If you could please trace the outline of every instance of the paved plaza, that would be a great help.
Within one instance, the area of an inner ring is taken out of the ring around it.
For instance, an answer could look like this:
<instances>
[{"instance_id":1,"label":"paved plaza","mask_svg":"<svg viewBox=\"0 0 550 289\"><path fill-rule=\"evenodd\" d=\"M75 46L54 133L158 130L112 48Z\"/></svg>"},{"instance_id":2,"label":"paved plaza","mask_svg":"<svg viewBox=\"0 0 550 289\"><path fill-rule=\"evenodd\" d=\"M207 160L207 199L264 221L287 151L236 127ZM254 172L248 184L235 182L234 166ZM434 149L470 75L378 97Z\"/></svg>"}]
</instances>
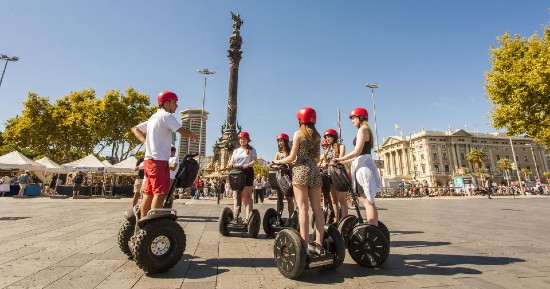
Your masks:
<instances>
[{"instance_id":1,"label":"paved plaza","mask_svg":"<svg viewBox=\"0 0 550 289\"><path fill-rule=\"evenodd\" d=\"M219 206L212 200L177 200L175 206L180 216L178 221L186 231L187 246L182 260L169 273L147 276L118 249L117 234L124 219L122 212L130 206L131 199L64 199L34 198L26 199L0 198L0 288L202 288L427 288L550 288L550 197L531 196L527 197L499 197L491 200L475 197L400 199L377 199L381 219L391 230L391 254L384 266L377 269L360 267L347 255L344 264L335 271L320 269L306 270L299 280L288 280L278 272L273 259L273 239L267 238L262 229L257 240L238 233L225 238L218 233L218 217L223 207L230 205L232 200L222 200ZM275 207L273 200L257 206L262 216L268 207ZM28 217L23 219L14 220L7 217Z\"/></svg>"}]
</instances>

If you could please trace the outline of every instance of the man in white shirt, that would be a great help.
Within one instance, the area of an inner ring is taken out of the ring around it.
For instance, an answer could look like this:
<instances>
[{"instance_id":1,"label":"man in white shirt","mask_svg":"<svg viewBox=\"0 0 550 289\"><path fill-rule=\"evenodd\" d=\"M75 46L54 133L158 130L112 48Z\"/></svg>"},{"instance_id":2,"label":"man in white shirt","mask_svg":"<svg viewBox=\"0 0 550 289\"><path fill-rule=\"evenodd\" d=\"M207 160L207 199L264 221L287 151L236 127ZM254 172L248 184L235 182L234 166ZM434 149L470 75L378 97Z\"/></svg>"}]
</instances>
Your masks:
<instances>
[{"instance_id":1,"label":"man in white shirt","mask_svg":"<svg viewBox=\"0 0 550 289\"><path fill-rule=\"evenodd\" d=\"M197 136L187 129L183 128L176 118L173 114L176 111L178 98L175 93L168 91L164 91L159 94L157 100L159 107L156 113L151 116L148 121L142 123L131 129L138 140L145 144L146 149L144 160L144 166L145 180L143 185L144 189L144 195L141 204L141 218L145 217L151 208L162 208L165 198L169 191L170 185L170 173L169 165L171 142L173 132L177 132L186 137L197 140Z\"/></svg>"}]
</instances>

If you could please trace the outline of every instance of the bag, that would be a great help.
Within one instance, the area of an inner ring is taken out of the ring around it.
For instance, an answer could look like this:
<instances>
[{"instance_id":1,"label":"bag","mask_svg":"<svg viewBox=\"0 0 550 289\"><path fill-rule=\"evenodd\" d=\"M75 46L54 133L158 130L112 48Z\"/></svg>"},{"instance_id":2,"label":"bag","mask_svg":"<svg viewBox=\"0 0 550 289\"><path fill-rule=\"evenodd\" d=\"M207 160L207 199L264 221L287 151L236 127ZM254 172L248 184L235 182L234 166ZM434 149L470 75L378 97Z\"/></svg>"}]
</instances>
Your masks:
<instances>
[{"instance_id":1,"label":"bag","mask_svg":"<svg viewBox=\"0 0 550 289\"><path fill-rule=\"evenodd\" d=\"M176 175L176 188L187 188L192 186L197 175L199 170L199 165L197 161L193 158L189 157L185 157L180 166Z\"/></svg>"},{"instance_id":2,"label":"bag","mask_svg":"<svg viewBox=\"0 0 550 289\"><path fill-rule=\"evenodd\" d=\"M244 172L241 170L231 170L228 177L229 179L229 183L232 190L236 191L240 191L244 190L246 178Z\"/></svg>"},{"instance_id":3,"label":"bag","mask_svg":"<svg viewBox=\"0 0 550 289\"><path fill-rule=\"evenodd\" d=\"M286 195L292 188L291 176L289 168L280 168L278 169L270 169L268 173L268 178L269 186L273 189L277 189L282 193Z\"/></svg>"},{"instance_id":4,"label":"bag","mask_svg":"<svg viewBox=\"0 0 550 289\"><path fill-rule=\"evenodd\" d=\"M337 164L336 166L329 166L328 171L331 180L337 191L346 192L352 188L351 184L351 180L348 174L347 173L345 166L341 164Z\"/></svg>"}]
</instances>

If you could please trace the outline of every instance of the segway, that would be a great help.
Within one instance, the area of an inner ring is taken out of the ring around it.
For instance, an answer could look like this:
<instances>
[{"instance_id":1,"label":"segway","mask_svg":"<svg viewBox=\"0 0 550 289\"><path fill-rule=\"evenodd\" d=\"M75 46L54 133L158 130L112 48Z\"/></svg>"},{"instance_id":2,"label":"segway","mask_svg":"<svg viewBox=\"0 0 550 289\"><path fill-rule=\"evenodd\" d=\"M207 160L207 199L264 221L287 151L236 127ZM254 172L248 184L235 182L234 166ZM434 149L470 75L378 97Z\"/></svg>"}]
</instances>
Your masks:
<instances>
[{"instance_id":1,"label":"segway","mask_svg":"<svg viewBox=\"0 0 550 289\"><path fill-rule=\"evenodd\" d=\"M253 238L257 237L259 232L261 219L258 209L253 209L247 220L243 220L241 216L240 217L242 203L241 196L246 184L245 175L242 166L234 166L231 170L228 177L229 179L229 184L232 190L237 191L237 211L235 216L229 207L224 208L219 219L219 232L224 236L228 236L230 232L240 232L249 233Z\"/></svg>"},{"instance_id":2,"label":"segway","mask_svg":"<svg viewBox=\"0 0 550 289\"><path fill-rule=\"evenodd\" d=\"M182 227L176 222L177 218L177 210L170 208L172 195L176 187L187 187L191 186L198 172L199 166L197 162L193 158L197 154L191 154L184 157L176 174L176 179L169 189L169 192L161 209L151 209L145 217L135 222L140 213L139 204L130 211L125 212L126 220L119 233L119 246L124 253L135 260L137 265L145 272L151 274L165 272L177 264L181 258L186 246L186 236ZM137 235L133 234L137 231Z\"/></svg>"},{"instance_id":3,"label":"segway","mask_svg":"<svg viewBox=\"0 0 550 289\"><path fill-rule=\"evenodd\" d=\"M293 228L299 231L298 215L298 211L296 208L290 218L283 218L284 204L283 199L285 194L287 197L289 194L293 197L290 169L287 165L276 165L272 164L268 174L268 181L272 189L276 189L277 193L277 209L270 208L265 212L262 223L264 232L271 237L283 229L288 228Z\"/></svg>"},{"instance_id":4,"label":"segway","mask_svg":"<svg viewBox=\"0 0 550 289\"><path fill-rule=\"evenodd\" d=\"M353 191L350 178L347 173L344 165L338 164L333 166L329 166L329 175L333 184L340 191L346 191L352 201L356 211L357 216L349 215L342 219L338 224L338 230L343 238L349 253L353 260L360 265L368 267L377 267L384 263L389 256L390 248L390 233L386 226L380 221L378 221L378 227L365 223L360 212L359 205L356 194Z\"/></svg>"}]
</instances>

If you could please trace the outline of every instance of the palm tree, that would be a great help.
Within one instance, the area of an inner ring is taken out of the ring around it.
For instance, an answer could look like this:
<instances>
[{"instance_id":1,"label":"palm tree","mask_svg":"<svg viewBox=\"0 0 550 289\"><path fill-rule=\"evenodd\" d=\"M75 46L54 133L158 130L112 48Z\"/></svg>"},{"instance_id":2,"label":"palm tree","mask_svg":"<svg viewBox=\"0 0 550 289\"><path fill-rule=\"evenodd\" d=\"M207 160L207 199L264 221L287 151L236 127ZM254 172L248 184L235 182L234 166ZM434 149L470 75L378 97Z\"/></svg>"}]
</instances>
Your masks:
<instances>
[{"instance_id":1,"label":"palm tree","mask_svg":"<svg viewBox=\"0 0 550 289\"><path fill-rule=\"evenodd\" d=\"M529 176L532 172L528 169L526 168L522 168L521 171L522 175L523 174L525 181L529 181Z\"/></svg>"},{"instance_id":2,"label":"palm tree","mask_svg":"<svg viewBox=\"0 0 550 289\"><path fill-rule=\"evenodd\" d=\"M546 179L546 183L550 182L550 171L545 171L547 172L543 172L543 176L544 175Z\"/></svg>"},{"instance_id":3,"label":"palm tree","mask_svg":"<svg viewBox=\"0 0 550 289\"><path fill-rule=\"evenodd\" d=\"M501 169L504 171L506 180L507 180L508 188L510 185L509 170L513 169L512 168L511 161L512 160L505 158L497 161L497 165L496 163L497 168Z\"/></svg>"},{"instance_id":4,"label":"palm tree","mask_svg":"<svg viewBox=\"0 0 550 289\"><path fill-rule=\"evenodd\" d=\"M472 149L469 154L466 155L466 157L467 161L473 165L475 173L476 172L477 173L481 180L482 184L484 183L482 171L483 162L486 157L486 153L481 150L477 149Z\"/></svg>"}]
</instances>

